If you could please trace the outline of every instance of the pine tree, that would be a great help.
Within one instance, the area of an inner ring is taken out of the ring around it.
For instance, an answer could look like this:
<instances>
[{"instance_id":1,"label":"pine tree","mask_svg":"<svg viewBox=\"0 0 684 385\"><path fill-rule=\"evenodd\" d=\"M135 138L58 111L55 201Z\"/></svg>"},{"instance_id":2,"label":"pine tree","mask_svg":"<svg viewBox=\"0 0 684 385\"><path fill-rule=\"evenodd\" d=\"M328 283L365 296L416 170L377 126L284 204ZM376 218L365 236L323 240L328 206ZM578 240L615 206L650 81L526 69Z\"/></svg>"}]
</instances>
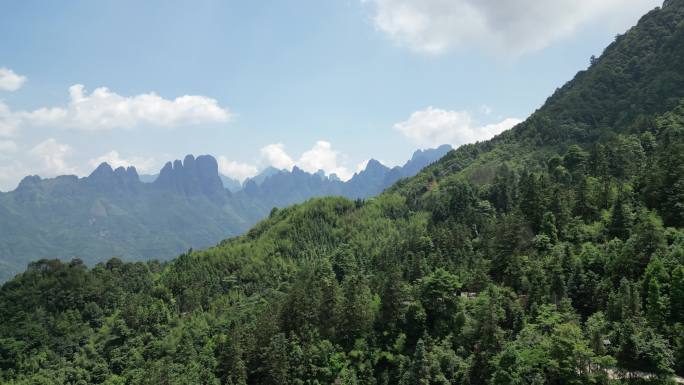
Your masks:
<instances>
[{"instance_id":1,"label":"pine tree","mask_svg":"<svg viewBox=\"0 0 684 385\"><path fill-rule=\"evenodd\" d=\"M667 310L667 301L661 292L661 286L658 282L655 277L652 277L648 284L648 292L646 312L646 316L653 327L660 328L664 325L667 318L666 312Z\"/></svg>"},{"instance_id":2,"label":"pine tree","mask_svg":"<svg viewBox=\"0 0 684 385\"><path fill-rule=\"evenodd\" d=\"M626 268L626 272L631 278L636 279L642 275L652 258L656 256L666 248L667 244L665 236L665 231L659 218L652 213L644 210L638 216L631 235L623 248L621 264Z\"/></svg>"},{"instance_id":3,"label":"pine tree","mask_svg":"<svg viewBox=\"0 0 684 385\"><path fill-rule=\"evenodd\" d=\"M662 144L658 151L657 164L654 183L656 190L657 203L666 225L677 226L684 226L684 126L682 122L671 119L666 123L661 121L661 126L666 127L662 135L663 137ZM684 113L684 105L679 108Z\"/></svg>"},{"instance_id":4,"label":"pine tree","mask_svg":"<svg viewBox=\"0 0 684 385\"><path fill-rule=\"evenodd\" d=\"M586 222L594 221L598 216L598 209L592 200L592 194L590 190L589 179L588 177L580 178L576 188L575 197L574 215L581 217Z\"/></svg>"},{"instance_id":5,"label":"pine tree","mask_svg":"<svg viewBox=\"0 0 684 385\"><path fill-rule=\"evenodd\" d=\"M365 279L358 274L354 274L346 278L342 286L342 291L343 297L339 325L339 331L338 335L347 346L352 346L355 339L364 337L367 333L371 331L374 319L374 315L372 305L373 298Z\"/></svg>"},{"instance_id":6,"label":"pine tree","mask_svg":"<svg viewBox=\"0 0 684 385\"><path fill-rule=\"evenodd\" d=\"M628 319L633 316L641 315L641 301L638 289L626 278L621 278L618 290L611 295L608 314L610 321L623 321Z\"/></svg>"},{"instance_id":7,"label":"pine tree","mask_svg":"<svg viewBox=\"0 0 684 385\"><path fill-rule=\"evenodd\" d=\"M403 304L407 296L405 292L404 286L399 269L395 268L389 275L385 281L381 293L380 313L377 321L378 327L386 334L388 338L393 339L398 329L402 311Z\"/></svg>"},{"instance_id":8,"label":"pine tree","mask_svg":"<svg viewBox=\"0 0 684 385\"><path fill-rule=\"evenodd\" d=\"M230 338L224 335L219 336L216 351L217 357L219 361L217 366L218 368L218 374L222 383L234 385L246 385L247 381L247 370L246 365L243 359L243 353L237 332L236 330Z\"/></svg>"},{"instance_id":9,"label":"pine tree","mask_svg":"<svg viewBox=\"0 0 684 385\"><path fill-rule=\"evenodd\" d=\"M674 322L684 322L684 266L679 265L677 268L675 268L672 274L670 300L671 298L671 320Z\"/></svg>"},{"instance_id":10,"label":"pine tree","mask_svg":"<svg viewBox=\"0 0 684 385\"><path fill-rule=\"evenodd\" d=\"M590 159L593 175L597 176L601 185L601 204L603 209L609 209L610 191L611 179L609 161L608 163L607 152L605 146L599 143L593 146Z\"/></svg>"},{"instance_id":11,"label":"pine tree","mask_svg":"<svg viewBox=\"0 0 684 385\"><path fill-rule=\"evenodd\" d=\"M523 175L520 180L519 188L520 194L520 209L525 216L532 225L535 230L537 230L541 222L542 215L544 212L544 203L542 189L540 180L534 175L526 172Z\"/></svg>"},{"instance_id":12,"label":"pine tree","mask_svg":"<svg viewBox=\"0 0 684 385\"><path fill-rule=\"evenodd\" d=\"M411 364L408 370L404 375L400 383L407 385L430 385L432 376L431 371L431 364L425 344L424 339L419 339L417 343Z\"/></svg>"},{"instance_id":13,"label":"pine tree","mask_svg":"<svg viewBox=\"0 0 684 385\"><path fill-rule=\"evenodd\" d=\"M625 202L624 194L619 194L617 199L613 206L611 213L611 218L607 230L609 238L618 238L622 240L629 238L631 226L631 216L628 208Z\"/></svg>"},{"instance_id":14,"label":"pine tree","mask_svg":"<svg viewBox=\"0 0 684 385\"><path fill-rule=\"evenodd\" d=\"M265 347L262 361L263 363L262 369L264 372L266 383L273 383L271 384L281 383L289 378L290 367L289 356L291 353L289 343L286 337L282 332L272 337L269 346Z\"/></svg>"},{"instance_id":15,"label":"pine tree","mask_svg":"<svg viewBox=\"0 0 684 385\"><path fill-rule=\"evenodd\" d=\"M549 212L545 212L543 217L541 225L541 233L549 237L552 244L558 243L558 232L556 226L556 219L553 213Z\"/></svg>"},{"instance_id":16,"label":"pine tree","mask_svg":"<svg viewBox=\"0 0 684 385\"><path fill-rule=\"evenodd\" d=\"M549 209L555 217L555 224L557 231L558 238L564 238L566 235L567 226L571 219L572 215L571 204L572 206L572 192L559 186L560 187L555 188L552 196Z\"/></svg>"},{"instance_id":17,"label":"pine tree","mask_svg":"<svg viewBox=\"0 0 684 385\"><path fill-rule=\"evenodd\" d=\"M409 304L406 311L403 329L407 339L407 347L413 347L425 332L427 327L427 315L422 305L419 301L414 301Z\"/></svg>"},{"instance_id":18,"label":"pine tree","mask_svg":"<svg viewBox=\"0 0 684 385\"><path fill-rule=\"evenodd\" d=\"M499 212L506 213L510 212L513 208L514 203L518 193L514 190L517 185L515 174L505 162L501 166L498 170L492 186L491 198L494 206Z\"/></svg>"}]
</instances>

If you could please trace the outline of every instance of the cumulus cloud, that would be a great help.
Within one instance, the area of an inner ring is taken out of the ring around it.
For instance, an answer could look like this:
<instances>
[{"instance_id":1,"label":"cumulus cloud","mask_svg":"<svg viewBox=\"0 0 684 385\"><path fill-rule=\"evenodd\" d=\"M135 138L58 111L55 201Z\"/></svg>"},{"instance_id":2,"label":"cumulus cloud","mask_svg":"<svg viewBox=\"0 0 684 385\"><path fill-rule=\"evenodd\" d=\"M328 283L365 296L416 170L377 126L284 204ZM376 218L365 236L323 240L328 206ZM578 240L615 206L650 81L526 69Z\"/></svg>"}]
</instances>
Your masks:
<instances>
[{"instance_id":1,"label":"cumulus cloud","mask_svg":"<svg viewBox=\"0 0 684 385\"><path fill-rule=\"evenodd\" d=\"M608 18L617 24L620 31L626 28L639 15L660 4L661 0L557 0L416 0L361 0L366 3L372 3L374 8L373 20L375 27L397 42L415 51L431 54L439 54L456 47L476 46L510 55L519 55L543 49L556 40L569 36L582 24L598 18Z\"/></svg>"},{"instance_id":2,"label":"cumulus cloud","mask_svg":"<svg viewBox=\"0 0 684 385\"><path fill-rule=\"evenodd\" d=\"M68 158L72 155L73 151L70 146L57 142L54 138L50 138L39 143L33 147L25 148L12 141L6 140L0 140L0 190L7 191L16 188L18 181L27 175L37 174L43 177L53 177L58 175L71 174L79 174L77 169L68 163Z\"/></svg>"},{"instance_id":3,"label":"cumulus cloud","mask_svg":"<svg viewBox=\"0 0 684 385\"><path fill-rule=\"evenodd\" d=\"M309 150L303 153L297 163L300 168L308 172L316 172L319 170L324 170L326 174L335 174L342 179L345 180L351 177L351 174L347 168L339 164L339 152L333 149L331 143L324 141L317 141L315 145Z\"/></svg>"},{"instance_id":4,"label":"cumulus cloud","mask_svg":"<svg viewBox=\"0 0 684 385\"><path fill-rule=\"evenodd\" d=\"M338 151L332 148L332 144L326 141L318 140L312 148L306 151L296 160L286 152L284 145L280 143L267 145L261 149L261 153L264 160L269 165L279 169L290 169L295 166L300 168L305 171L312 173L322 170L328 175L335 174L342 180L346 180L353 176L353 172L343 164L344 156Z\"/></svg>"},{"instance_id":5,"label":"cumulus cloud","mask_svg":"<svg viewBox=\"0 0 684 385\"><path fill-rule=\"evenodd\" d=\"M394 128L419 145L432 147L444 144L450 144L455 147L465 144L489 139L521 122L518 118L507 118L497 123L482 126L478 125L467 111L450 111L432 107L412 113L408 120L394 124Z\"/></svg>"},{"instance_id":6,"label":"cumulus cloud","mask_svg":"<svg viewBox=\"0 0 684 385\"><path fill-rule=\"evenodd\" d=\"M88 94L83 85L78 84L69 87L69 101L67 106L39 108L33 111L12 111L5 105L0 103L0 134L9 135L22 125L39 126L52 126L91 131L114 129L130 129L142 125L169 127L184 125L227 122L233 117L231 112L219 106L216 100L205 96L185 95L171 100L163 98L152 92L129 97L120 95L104 87L98 88Z\"/></svg>"},{"instance_id":7,"label":"cumulus cloud","mask_svg":"<svg viewBox=\"0 0 684 385\"><path fill-rule=\"evenodd\" d=\"M284 148L284 145L280 143L270 144L262 148L260 152L263 158L264 157L268 165L270 165L278 169L291 169L295 164L295 162L290 155L288 155Z\"/></svg>"},{"instance_id":8,"label":"cumulus cloud","mask_svg":"<svg viewBox=\"0 0 684 385\"><path fill-rule=\"evenodd\" d=\"M65 144L58 143L53 137L38 144L29 150L29 154L33 157L37 164L33 169L38 171L39 175L48 177L67 174L77 174L76 169L68 165L66 158L71 155L73 151L71 147Z\"/></svg>"},{"instance_id":9,"label":"cumulus cloud","mask_svg":"<svg viewBox=\"0 0 684 385\"><path fill-rule=\"evenodd\" d=\"M237 180L241 182L250 177L257 175L258 171L257 166L245 163L236 162L228 159L224 156L218 156L218 165L220 173L224 175Z\"/></svg>"},{"instance_id":10,"label":"cumulus cloud","mask_svg":"<svg viewBox=\"0 0 684 385\"><path fill-rule=\"evenodd\" d=\"M22 87L22 86L26 80L26 77L17 74L9 68L0 67L0 90L9 91L15 91Z\"/></svg>"},{"instance_id":11,"label":"cumulus cloud","mask_svg":"<svg viewBox=\"0 0 684 385\"><path fill-rule=\"evenodd\" d=\"M126 158L122 157L118 151L114 150L95 158L89 160L89 164L94 168L104 162L108 163L112 168L124 167L126 168L131 166L135 167L138 172L143 173L150 173L158 170L158 162L153 158L134 157Z\"/></svg>"}]
</instances>

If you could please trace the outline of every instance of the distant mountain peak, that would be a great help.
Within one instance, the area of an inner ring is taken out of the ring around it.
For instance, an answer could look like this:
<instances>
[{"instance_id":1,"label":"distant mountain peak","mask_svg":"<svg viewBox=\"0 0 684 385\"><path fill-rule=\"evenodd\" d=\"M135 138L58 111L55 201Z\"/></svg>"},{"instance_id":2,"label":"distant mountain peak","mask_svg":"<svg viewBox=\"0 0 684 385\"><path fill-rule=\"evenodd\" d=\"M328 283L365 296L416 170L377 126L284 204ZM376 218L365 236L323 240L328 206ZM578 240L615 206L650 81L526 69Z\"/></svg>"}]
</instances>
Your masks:
<instances>
[{"instance_id":1,"label":"distant mountain peak","mask_svg":"<svg viewBox=\"0 0 684 385\"><path fill-rule=\"evenodd\" d=\"M183 164L184 167L192 167L194 163L195 159L195 157L191 154L189 154L184 157Z\"/></svg>"},{"instance_id":2,"label":"distant mountain peak","mask_svg":"<svg viewBox=\"0 0 684 385\"><path fill-rule=\"evenodd\" d=\"M366 172L367 170L384 169L389 169L389 168L376 159L370 159L367 163L366 167L365 168Z\"/></svg>"},{"instance_id":3,"label":"distant mountain peak","mask_svg":"<svg viewBox=\"0 0 684 385\"><path fill-rule=\"evenodd\" d=\"M268 166L257 175L253 177L247 179L243 182L243 186L246 186L249 182L253 182L255 186L262 184L265 180L274 175L281 173L283 170L278 169L272 166Z\"/></svg>"},{"instance_id":4,"label":"distant mountain peak","mask_svg":"<svg viewBox=\"0 0 684 385\"><path fill-rule=\"evenodd\" d=\"M186 155L183 161L176 159L173 163L167 162L161 170L159 175L153 183L157 187L165 189L175 190L186 195L193 195L202 194L214 197L222 197L225 192L224 186L218 171L218 163L214 157L209 155L201 155L196 158L192 155Z\"/></svg>"},{"instance_id":5,"label":"distant mountain peak","mask_svg":"<svg viewBox=\"0 0 684 385\"><path fill-rule=\"evenodd\" d=\"M106 162L102 162L88 177L84 178L84 182L92 186L96 189L103 192L110 192L122 189L135 189L140 182L138 174L134 167L125 168L121 166L114 169Z\"/></svg>"},{"instance_id":6,"label":"distant mountain peak","mask_svg":"<svg viewBox=\"0 0 684 385\"><path fill-rule=\"evenodd\" d=\"M98 166L88 177L89 178L108 177L112 175L114 171L113 170L111 166L106 162L101 162Z\"/></svg>"},{"instance_id":7,"label":"distant mountain peak","mask_svg":"<svg viewBox=\"0 0 684 385\"><path fill-rule=\"evenodd\" d=\"M414 152L410 160L407 161L402 168L401 173L401 177L409 177L415 175L422 169L430 164L435 162L451 151L453 147L447 143L436 148L428 149L419 149Z\"/></svg>"},{"instance_id":8,"label":"distant mountain peak","mask_svg":"<svg viewBox=\"0 0 684 385\"><path fill-rule=\"evenodd\" d=\"M104 178L104 179L117 177L129 181L138 181L139 179L138 174L136 168L132 166L126 167L120 166L114 169L106 162L102 162L86 179L93 179Z\"/></svg>"},{"instance_id":9,"label":"distant mountain peak","mask_svg":"<svg viewBox=\"0 0 684 385\"><path fill-rule=\"evenodd\" d=\"M321 178L322 179L327 179L327 177L325 171L321 169L320 169L313 175L315 175Z\"/></svg>"},{"instance_id":10,"label":"distant mountain peak","mask_svg":"<svg viewBox=\"0 0 684 385\"><path fill-rule=\"evenodd\" d=\"M137 170L134 166L130 166L126 168L126 172L129 176L133 176L137 179L139 180L139 176Z\"/></svg>"},{"instance_id":11,"label":"distant mountain peak","mask_svg":"<svg viewBox=\"0 0 684 385\"><path fill-rule=\"evenodd\" d=\"M452 145L447 144L443 144L435 148L427 149L419 149L415 151L414 152L411 158L411 160L418 159L416 158L421 158L429 154L438 153L440 153L445 154L453 149Z\"/></svg>"},{"instance_id":12,"label":"distant mountain peak","mask_svg":"<svg viewBox=\"0 0 684 385\"><path fill-rule=\"evenodd\" d=\"M39 185L42 180L40 176L36 175L30 175L23 178L16 189L16 191L24 191L30 189L35 186Z\"/></svg>"}]
</instances>

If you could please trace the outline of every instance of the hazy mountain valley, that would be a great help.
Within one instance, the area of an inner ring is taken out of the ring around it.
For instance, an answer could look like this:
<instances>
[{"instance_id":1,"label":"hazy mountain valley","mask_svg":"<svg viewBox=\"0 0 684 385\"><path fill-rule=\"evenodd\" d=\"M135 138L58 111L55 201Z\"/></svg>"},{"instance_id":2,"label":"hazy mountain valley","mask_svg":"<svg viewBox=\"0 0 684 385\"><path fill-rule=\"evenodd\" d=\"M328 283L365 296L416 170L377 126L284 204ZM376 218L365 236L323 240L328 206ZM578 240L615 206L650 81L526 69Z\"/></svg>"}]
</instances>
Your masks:
<instances>
[{"instance_id":1,"label":"hazy mountain valley","mask_svg":"<svg viewBox=\"0 0 684 385\"><path fill-rule=\"evenodd\" d=\"M232 183L233 192L226 187L216 161L212 156L188 156L182 161L168 162L157 175L141 179L134 167L113 169L104 162L87 177L65 176L49 179L33 176L25 177L14 191L0 195L0 267L0 281L11 278L33 260L45 258L80 258L89 266L116 256L126 260L169 259L189 249L209 247L223 239L241 234L267 215L275 207L282 207L320 196L342 196L352 199L366 198L378 194L398 180L415 175L420 169L437 160L450 150L451 146L443 146L432 150L416 151L408 162L400 167L389 168L374 160L369 161L367 168L345 183L334 176L328 177L321 173L311 174L296 167L291 171L267 169L238 188Z\"/></svg>"}]
</instances>

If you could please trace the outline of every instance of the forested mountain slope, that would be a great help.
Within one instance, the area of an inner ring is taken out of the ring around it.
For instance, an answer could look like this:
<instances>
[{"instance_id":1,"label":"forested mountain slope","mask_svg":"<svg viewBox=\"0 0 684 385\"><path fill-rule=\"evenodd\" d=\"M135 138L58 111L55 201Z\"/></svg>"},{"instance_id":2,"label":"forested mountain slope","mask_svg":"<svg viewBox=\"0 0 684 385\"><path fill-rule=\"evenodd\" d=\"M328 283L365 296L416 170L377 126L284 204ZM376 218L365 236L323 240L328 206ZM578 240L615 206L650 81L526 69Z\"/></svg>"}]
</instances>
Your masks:
<instances>
[{"instance_id":1,"label":"forested mountain slope","mask_svg":"<svg viewBox=\"0 0 684 385\"><path fill-rule=\"evenodd\" d=\"M251 226L268 215L272 208L303 202L309 198L328 195L339 195L354 199L377 195L397 180L415 175L420 169L437 160L452 148L447 145L435 149L418 150L404 166L390 168L372 160L367 168L356 174L347 183L320 173L312 174L299 169L266 171L257 179L248 182L243 189L233 192L226 188L218 171L217 161L211 156L186 156L183 161L170 162L148 183L142 182L134 167L114 169L104 162L87 177L63 176L51 179L42 179L36 176L25 177L14 192L0 193L0 282L7 280L26 268L29 262L40 258L82 259L89 267L115 256L129 260L168 259L191 248L204 248L215 244L225 238L242 234Z\"/></svg>"},{"instance_id":2,"label":"forested mountain slope","mask_svg":"<svg viewBox=\"0 0 684 385\"><path fill-rule=\"evenodd\" d=\"M0 377L8 384L515 384L665 383L684 372L684 106L682 91L684 43L684 0L671 0L645 16L636 27L617 39L591 67L560 89L529 120L491 141L462 147L420 173L374 199L350 201L342 198L317 199L273 212L243 236L227 240L210 249L184 254L167 264L149 263L124 264L115 259L89 270L79 262L39 261L0 289Z\"/></svg>"}]
</instances>

